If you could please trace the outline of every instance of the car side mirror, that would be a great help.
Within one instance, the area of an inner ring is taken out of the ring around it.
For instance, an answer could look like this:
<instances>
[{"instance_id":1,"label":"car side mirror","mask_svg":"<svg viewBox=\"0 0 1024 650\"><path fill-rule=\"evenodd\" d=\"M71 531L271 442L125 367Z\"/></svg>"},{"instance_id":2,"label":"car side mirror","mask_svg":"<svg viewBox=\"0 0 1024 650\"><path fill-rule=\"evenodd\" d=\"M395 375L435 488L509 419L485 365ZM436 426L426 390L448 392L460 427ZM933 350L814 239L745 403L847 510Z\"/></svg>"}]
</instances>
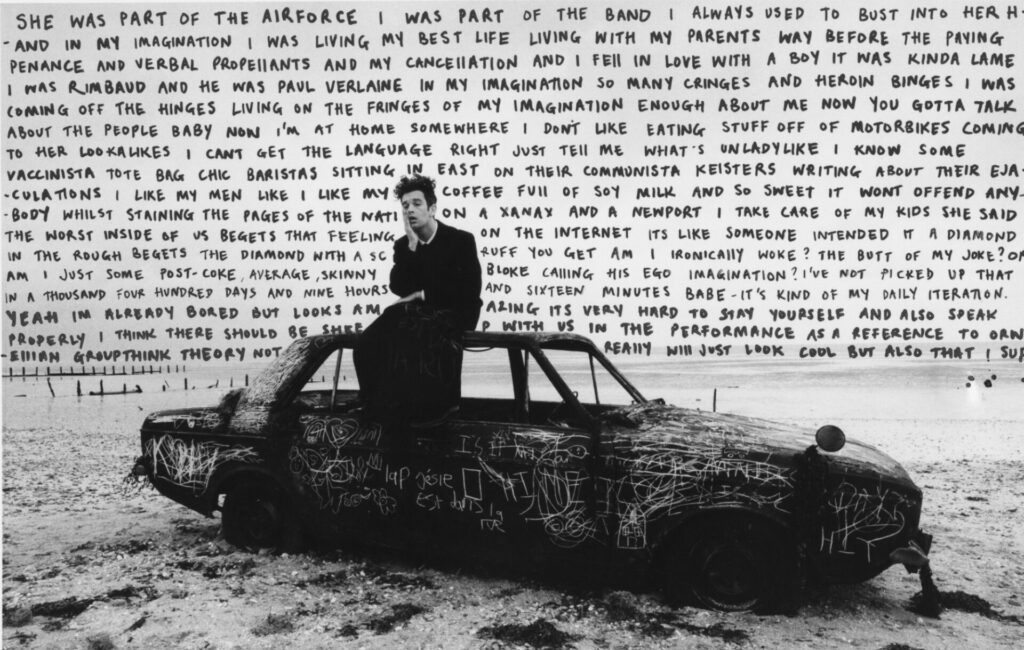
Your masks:
<instances>
[{"instance_id":1,"label":"car side mirror","mask_svg":"<svg viewBox=\"0 0 1024 650\"><path fill-rule=\"evenodd\" d=\"M840 428L833 425L824 425L817 430L815 436L815 440L818 447L827 452L837 452L845 446L846 439L844 433Z\"/></svg>"}]
</instances>

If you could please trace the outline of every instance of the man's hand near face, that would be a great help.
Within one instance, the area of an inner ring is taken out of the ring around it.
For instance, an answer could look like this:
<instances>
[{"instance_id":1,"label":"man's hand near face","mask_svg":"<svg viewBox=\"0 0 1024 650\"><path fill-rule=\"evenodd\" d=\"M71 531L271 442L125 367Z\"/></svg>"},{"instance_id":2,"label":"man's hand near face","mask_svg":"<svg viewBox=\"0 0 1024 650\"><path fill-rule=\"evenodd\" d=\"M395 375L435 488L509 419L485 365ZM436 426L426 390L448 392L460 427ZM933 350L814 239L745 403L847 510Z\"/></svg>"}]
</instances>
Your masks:
<instances>
[{"instance_id":1,"label":"man's hand near face","mask_svg":"<svg viewBox=\"0 0 1024 650\"><path fill-rule=\"evenodd\" d=\"M404 227L408 240L408 246L411 252L415 252L419 241L418 237L412 228L409 221L408 216L403 209L403 221ZM400 302L405 301L404 297Z\"/></svg>"}]
</instances>

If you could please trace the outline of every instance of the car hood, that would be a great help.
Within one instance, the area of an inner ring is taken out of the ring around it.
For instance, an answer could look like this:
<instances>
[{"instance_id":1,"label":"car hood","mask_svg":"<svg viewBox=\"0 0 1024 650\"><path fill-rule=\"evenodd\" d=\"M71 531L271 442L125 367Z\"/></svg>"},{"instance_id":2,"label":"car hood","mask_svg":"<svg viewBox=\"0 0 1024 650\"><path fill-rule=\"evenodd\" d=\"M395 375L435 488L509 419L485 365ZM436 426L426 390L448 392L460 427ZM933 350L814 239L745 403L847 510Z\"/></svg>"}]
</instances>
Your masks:
<instances>
[{"instance_id":1,"label":"car hood","mask_svg":"<svg viewBox=\"0 0 1024 650\"><path fill-rule=\"evenodd\" d=\"M651 402L619 409L608 414L608 422L612 425L617 446L623 443L634 448L667 445L699 446L708 451L717 450L726 454L757 454L776 458L775 463L791 465L793 455L802 453L810 446L815 444L814 431L764 419L683 408ZM875 447L848 437L846 444L839 452L821 453L832 461L834 470L912 484L909 475L897 461Z\"/></svg>"},{"instance_id":2,"label":"car hood","mask_svg":"<svg viewBox=\"0 0 1024 650\"><path fill-rule=\"evenodd\" d=\"M164 430L185 431L197 433L218 433L226 431L235 412L240 398L245 390L240 388L235 388L226 393L216 406L163 410L152 413L147 416L142 426L143 430Z\"/></svg>"},{"instance_id":3,"label":"car hood","mask_svg":"<svg viewBox=\"0 0 1024 650\"><path fill-rule=\"evenodd\" d=\"M142 429L147 430L178 431L192 433L216 433L225 431L231 416L217 407L199 407L157 411L148 415L143 424Z\"/></svg>"}]
</instances>

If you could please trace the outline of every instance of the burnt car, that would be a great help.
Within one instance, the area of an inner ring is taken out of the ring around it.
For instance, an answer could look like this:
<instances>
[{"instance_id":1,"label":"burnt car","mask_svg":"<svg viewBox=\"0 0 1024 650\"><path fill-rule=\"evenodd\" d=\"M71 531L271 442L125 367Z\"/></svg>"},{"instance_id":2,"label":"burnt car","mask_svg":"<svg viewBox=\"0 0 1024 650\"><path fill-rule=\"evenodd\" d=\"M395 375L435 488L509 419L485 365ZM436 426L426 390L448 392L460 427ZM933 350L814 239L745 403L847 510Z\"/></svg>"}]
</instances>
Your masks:
<instances>
[{"instance_id":1,"label":"burnt car","mask_svg":"<svg viewBox=\"0 0 1024 650\"><path fill-rule=\"evenodd\" d=\"M610 580L645 573L660 582L671 596L714 608L740 610L790 602L808 580L829 583L864 581L911 554L926 555L932 539L918 529L923 494L897 462L871 446L848 441L836 427L822 427L815 445L814 434L764 420L666 405L662 400L647 400L586 337L567 333L466 333L459 407L430 422L371 417L363 407L351 361L357 334L299 338L246 388L230 392L218 406L162 411L147 416L141 430L142 454L134 469L167 497L208 516L220 511L225 539L243 548L281 548L305 534L333 543L352 541L419 552L427 550L495 558L500 563L585 567L588 575Z\"/></svg>"}]
</instances>

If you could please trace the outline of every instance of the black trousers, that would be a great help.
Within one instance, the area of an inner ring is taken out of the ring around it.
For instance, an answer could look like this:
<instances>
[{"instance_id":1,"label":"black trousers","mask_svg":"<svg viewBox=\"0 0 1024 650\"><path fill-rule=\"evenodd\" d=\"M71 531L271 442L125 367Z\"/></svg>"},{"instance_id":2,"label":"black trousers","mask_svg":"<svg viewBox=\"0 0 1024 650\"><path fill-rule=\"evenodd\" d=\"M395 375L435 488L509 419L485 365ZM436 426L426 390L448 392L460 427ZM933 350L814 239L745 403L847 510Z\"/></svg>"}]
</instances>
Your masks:
<instances>
[{"instance_id":1,"label":"black trousers","mask_svg":"<svg viewBox=\"0 0 1024 650\"><path fill-rule=\"evenodd\" d=\"M360 387L360 397L371 418L395 422L420 422L436 419L457 406L461 393L461 374L463 347L462 334L455 311L433 308L417 301L389 306L362 334L353 356Z\"/></svg>"}]
</instances>

